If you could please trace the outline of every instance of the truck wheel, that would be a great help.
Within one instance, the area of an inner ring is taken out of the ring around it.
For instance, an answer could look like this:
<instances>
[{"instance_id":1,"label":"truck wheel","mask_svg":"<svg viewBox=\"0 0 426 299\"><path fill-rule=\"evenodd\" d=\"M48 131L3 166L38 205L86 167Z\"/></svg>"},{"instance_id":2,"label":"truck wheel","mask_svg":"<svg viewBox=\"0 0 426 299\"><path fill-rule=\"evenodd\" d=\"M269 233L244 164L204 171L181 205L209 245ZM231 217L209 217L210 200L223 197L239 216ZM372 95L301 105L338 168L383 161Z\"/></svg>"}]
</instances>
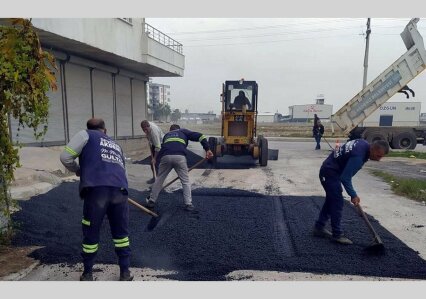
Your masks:
<instances>
[{"instance_id":1,"label":"truck wheel","mask_svg":"<svg viewBox=\"0 0 426 299\"><path fill-rule=\"evenodd\" d=\"M259 147L260 151L259 156L259 162L260 166L267 166L268 160L268 140L262 136L262 137L260 140Z\"/></svg>"},{"instance_id":2,"label":"truck wheel","mask_svg":"<svg viewBox=\"0 0 426 299\"><path fill-rule=\"evenodd\" d=\"M403 132L394 137L392 141L392 146L396 149L414 149L417 145L417 141L416 137L413 133L409 132Z\"/></svg>"},{"instance_id":3,"label":"truck wheel","mask_svg":"<svg viewBox=\"0 0 426 299\"><path fill-rule=\"evenodd\" d=\"M369 132L365 138L368 142L368 143L372 144L375 141L382 140L387 141L387 139L385 135L379 132L371 132L370 134Z\"/></svg>"},{"instance_id":4,"label":"truck wheel","mask_svg":"<svg viewBox=\"0 0 426 299\"><path fill-rule=\"evenodd\" d=\"M210 149L214 155L213 158L209 159L208 162L214 166L216 166L217 158L216 148L217 144L217 138L213 137L209 137L208 141Z\"/></svg>"}]
</instances>

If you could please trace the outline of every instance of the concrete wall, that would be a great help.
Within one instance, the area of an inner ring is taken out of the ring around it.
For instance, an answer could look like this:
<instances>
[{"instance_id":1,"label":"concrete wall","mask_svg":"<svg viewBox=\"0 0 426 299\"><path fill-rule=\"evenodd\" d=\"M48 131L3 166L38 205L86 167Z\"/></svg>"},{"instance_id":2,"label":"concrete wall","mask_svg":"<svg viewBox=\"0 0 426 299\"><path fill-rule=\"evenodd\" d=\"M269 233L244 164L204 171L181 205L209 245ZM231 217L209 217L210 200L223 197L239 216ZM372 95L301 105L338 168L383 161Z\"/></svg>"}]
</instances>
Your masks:
<instances>
[{"instance_id":1,"label":"concrete wall","mask_svg":"<svg viewBox=\"0 0 426 299\"><path fill-rule=\"evenodd\" d=\"M148 37L148 35L144 33L142 36L142 62L149 64L182 76L184 75L185 57L181 54L176 52L171 49L166 47L160 43Z\"/></svg>"},{"instance_id":2,"label":"concrete wall","mask_svg":"<svg viewBox=\"0 0 426 299\"><path fill-rule=\"evenodd\" d=\"M32 22L34 26L40 29L51 32L64 37L75 40L117 55L140 62L142 62L142 44L143 18L133 18L130 24L118 18L42 18L44 19L34 18Z\"/></svg>"}]
</instances>

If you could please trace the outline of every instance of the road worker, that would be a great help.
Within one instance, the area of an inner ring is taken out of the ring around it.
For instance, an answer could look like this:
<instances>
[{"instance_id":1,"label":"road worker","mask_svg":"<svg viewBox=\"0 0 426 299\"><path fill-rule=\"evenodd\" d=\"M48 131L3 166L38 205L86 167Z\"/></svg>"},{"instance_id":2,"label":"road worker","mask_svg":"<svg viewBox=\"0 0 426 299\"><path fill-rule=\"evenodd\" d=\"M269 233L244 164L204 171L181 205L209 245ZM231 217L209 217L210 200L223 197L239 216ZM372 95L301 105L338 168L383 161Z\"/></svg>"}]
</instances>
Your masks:
<instances>
[{"instance_id":1,"label":"road worker","mask_svg":"<svg viewBox=\"0 0 426 299\"><path fill-rule=\"evenodd\" d=\"M209 148L209 145L207 139L203 134L185 129L181 129L179 125L172 124L169 132L165 134L159 156L160 158L158 175L152 187L151 195L146 200L146 206L151 209L155 207L155 203L162 188L163 183L170 172L173 168L175 170L182 184L185 208L186 211L196 212L192 203L191 186L188 173L188 169L186 155L186 149L188 145L188 141L199 141L206 152L206 158L209 159L213 157L213 154Z\"/></svg>"},{"instance_id":2,"label":"road worker","mask_svg":"<svg viewBox=\"0 0 426 299\"><path fill-rule=\"evenodd\" d=\"M154 123L147 120L143 120L140 125L143 131L146 135L148 140L151 156L151 169L154 177L147 182L151 184L155 181L155 174L158 173L158 163L156 163L157 158L159 152L161 148L161 144L164 134L162 130ZM156 172L154 174L154 167Z\"/></svg>"},{"instance_id":3,"label":"road worker","mask_svg":"<svg viewBox=\"0 0 426 299\"><path fill-rule=\"evenodd\" d=\"M383 140L374 141L371 145L364 139L355 139L347 142L331 153L325 160L320 168L319 177L321 183L326 193L326 198L317 220L315 224L313 232L314 236L331 238L334 242L347 245L352 244L351 240L344 236L341 227L341 221L344 202L342 184L351 199L351 201L355 206L360 203L360 199L353 187L352 182L352 178L363 166L368 160L378 161L389 152L389 146L387 142ZM332 232L328 231L324 226L330 217Z\"/></svg>"},{"instance_id":4,"label":"road worker","mask_svg":"<svg viewBox=\"0 0 426 299\"><path fill-rule=\"evenodd\" d=\"M87 121L87 130L81 130L71 139L60 156L60 160L66 168L80 177L79 191L80 197L84 200L82 226L83 235L82 252L84 271L80 277L81 281L92 281L94 260L97 253L101 227L105 215L108 216L113 241L119 261L121 281L128 281L134 279L129 270L130 258L130 248L128 226L129 222L128 191L128 184L125 167L125 159L121 148L116 142L106 135L105 123L102 119L92 118ZM79 164L74 160L79 157Z\"/></svg>"}]
</instances>

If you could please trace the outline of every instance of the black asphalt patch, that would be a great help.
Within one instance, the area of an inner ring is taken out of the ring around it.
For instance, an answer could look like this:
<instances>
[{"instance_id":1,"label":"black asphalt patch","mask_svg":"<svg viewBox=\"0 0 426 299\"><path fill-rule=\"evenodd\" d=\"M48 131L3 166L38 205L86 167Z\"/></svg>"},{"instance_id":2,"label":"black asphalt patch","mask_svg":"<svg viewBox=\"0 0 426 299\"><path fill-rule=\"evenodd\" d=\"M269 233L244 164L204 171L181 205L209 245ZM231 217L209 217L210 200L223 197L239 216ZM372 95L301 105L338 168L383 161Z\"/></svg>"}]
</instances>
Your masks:
<instances>
[{"instance_id":1,"label":"black asphalt patch","mask_svg":"<svg viewBox=\"0 0 426 299\"><path fill-rule=\"evenodd\" d=\"M191 151L187 150L186 151L186 155L188 167L189 168L195 165L195 164L205 158L203 157L198 155ZM151 165L151 156L147 156L147 157L141 160L137 160L132 163L134 164ZM202 163L202 164L196 167L196 169L202 169L209 168L208 164L206 163Z\"/></svg>"},{"instance_id":2,"label":"black asphalt patch","mask_svg":"<svg viewBox=\"0 0 426 299\"><path fill-rule=\"evenodd\" d=\"M311 236L312 228L323 202L324 197L278 196L269 196L233 189L195 189L193 193L193 203L200 213L196 214L184 211L182 193L161 193L156 210L165 220L150 231L146 230L152 217L130 205L130 239L132 251L131 266L176 271L177 274L162 276L169 279L184 280L225 280L228 273L237 270L262 270L288 272L311 272L321 274L338 274L417 279L426 279L426 262L415 252L379 224L374 218L370 217L372 224L386 245L386 256L368 256L363 249L371 244L372 238L364 222L351 205L345 204L343 216L343 226L346 236L353 240L355 245L345 246ZM12 216L19 225L19 231L13 241L16 246L45 246L32 254L44 264L59 263L73 264L80 262L82 202L77 195L78 183L64 183L45 194L34 197L27 201L19 201L22 210ZM104 221L96 263L117 264L107 220ZM147 194L132 189L129 196L141 203Z\"/></svg>"}]
</instances>

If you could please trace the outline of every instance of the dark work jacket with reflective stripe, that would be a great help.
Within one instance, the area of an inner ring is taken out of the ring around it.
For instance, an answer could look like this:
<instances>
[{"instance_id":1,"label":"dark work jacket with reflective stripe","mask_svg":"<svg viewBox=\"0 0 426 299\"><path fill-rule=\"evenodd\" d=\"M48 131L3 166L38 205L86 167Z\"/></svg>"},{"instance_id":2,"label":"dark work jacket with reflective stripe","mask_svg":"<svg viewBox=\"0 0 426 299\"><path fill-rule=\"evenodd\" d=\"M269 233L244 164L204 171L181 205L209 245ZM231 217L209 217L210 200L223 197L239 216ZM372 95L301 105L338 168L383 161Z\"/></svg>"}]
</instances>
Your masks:
<instances>
[{"instance_id":1,"label":"dark work jacket with reflective stripe","mask_svg":"<svg viewBox=\"0 0 426 299\"><path fill-rule=\"evenodd\" d=\"M187 129L179 129L177 130L171 131L165 134L159 155L159 158L166 155L181 155L186 156L186 149L188 145L188 141L200 142L203 147L205 151L209 150L209 147L207 139L204 135L198 132L194 132Z\"/></svg>"},{"instance_id":2,"label":"dark work jacket with reflective stripe","mask_svg":"<svg viewBox=\"0 0 426 299\"><path fill-rule=\"evenodd\" d=\"M89 137L87 144L83 148L79 157L80 171L80 194L84 187L110 186L128 189L128 183L125 170L125 162L121 147L113 140L105 134L97 130L87 130Z\"/></svg>"},{"instance_id":3,"label":"dark work jacket with reflective stripe","mask_svg":"<svg viewBox=\"0 0 426 299\"><path fill-rule=\"evenodd\" d=\"M361 168L364 163L368 161L369 157L370 147L369 143L363 139L357 139L355 140L349 141L342 145L337 151L333 151L323 163L320 169L327 170L331 170L337 172L340 176L345 168L348 162L349 158L354 157L359 157L359 161L360 165L351 165L357 168Z\"/></svg>"}]
</instances>

